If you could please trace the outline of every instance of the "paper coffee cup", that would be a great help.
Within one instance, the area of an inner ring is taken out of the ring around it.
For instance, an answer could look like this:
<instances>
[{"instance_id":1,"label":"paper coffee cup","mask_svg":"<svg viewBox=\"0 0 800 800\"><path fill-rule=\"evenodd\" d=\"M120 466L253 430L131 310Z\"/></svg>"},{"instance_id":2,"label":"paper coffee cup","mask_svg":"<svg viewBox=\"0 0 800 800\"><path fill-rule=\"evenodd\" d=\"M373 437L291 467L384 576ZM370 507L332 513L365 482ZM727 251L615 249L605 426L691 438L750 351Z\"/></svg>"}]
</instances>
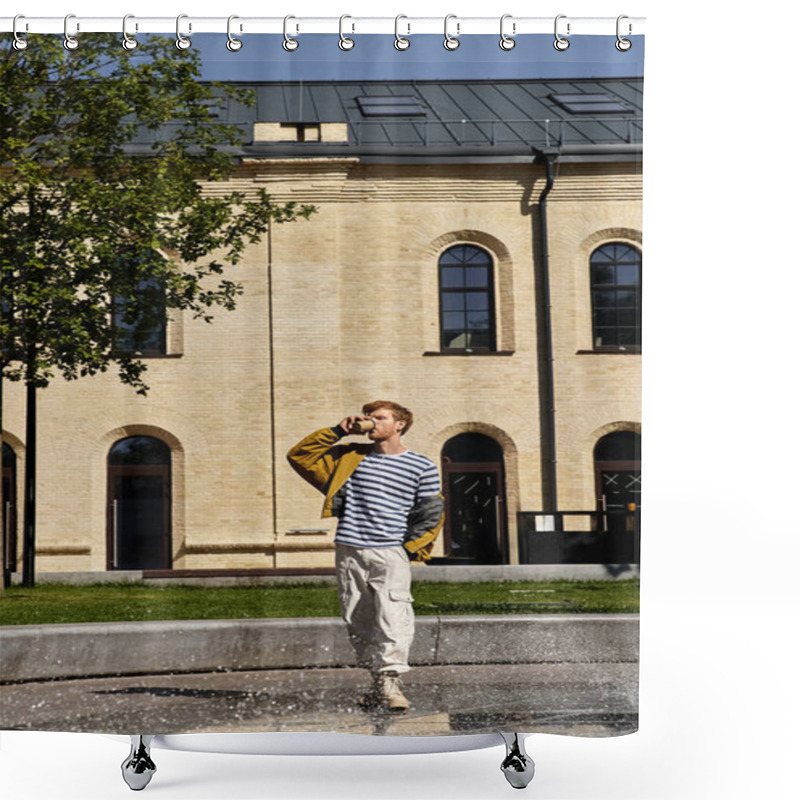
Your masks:
<instances>
[{"instance_id":1,"label":"paper coffee cup","mask_svg":"<svg viewBox=\"0 0 800 800\"><path fill-rule=\"evenodd\" d=\"M370 420L356 420L351 427L351 431L354 433L366 433L371 430L374 429L375 425L374 421Z\"/></svg>"}]
</instances>

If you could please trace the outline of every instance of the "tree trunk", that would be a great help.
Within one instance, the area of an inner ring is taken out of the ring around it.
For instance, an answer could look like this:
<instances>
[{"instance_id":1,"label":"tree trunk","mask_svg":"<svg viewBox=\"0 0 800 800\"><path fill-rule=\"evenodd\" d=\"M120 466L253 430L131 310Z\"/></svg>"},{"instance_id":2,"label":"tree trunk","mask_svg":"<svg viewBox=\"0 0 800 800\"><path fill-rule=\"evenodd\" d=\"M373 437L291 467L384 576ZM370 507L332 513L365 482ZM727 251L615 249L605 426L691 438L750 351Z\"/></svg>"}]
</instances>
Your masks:
<instances>
[{"instance_id":1,"label":"tree trunk","mask_svg":"<svg viewBox=\"0 0 800 800\"><path fill-rule=\"evenodd\" d=\"M36 488L36 431L37 425L36 402L36 387L34 381L27 381L26 386L26 443L24 507L23 560L22 586L30 588L35 585L35 556Z\"/></svg>"}]
</instances>

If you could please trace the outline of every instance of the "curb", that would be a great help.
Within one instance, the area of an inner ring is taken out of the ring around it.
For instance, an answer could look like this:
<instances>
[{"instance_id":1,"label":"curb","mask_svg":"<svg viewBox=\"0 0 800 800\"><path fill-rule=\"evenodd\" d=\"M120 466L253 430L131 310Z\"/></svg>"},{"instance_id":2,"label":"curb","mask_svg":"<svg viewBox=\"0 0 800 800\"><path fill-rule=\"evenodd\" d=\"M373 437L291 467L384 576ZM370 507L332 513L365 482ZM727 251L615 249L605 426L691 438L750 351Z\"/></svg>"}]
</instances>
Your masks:
<instances>
[{"instance_id":1,"label":"curb","mask_svg":"<svg viewBox=\"0 0 800 800\"><path fill-rule=\"evenodd\" d=\"M640 576L639 564L588 564L443 566L442 565L412 565L413 582L446 582L450 583L469 582L575 580L624 580ZM282 574L274 570L246 570L236 575L217 575L200 577L176 573L174 577L165 574L158 577L150 577L141 570L117 571L36 573L36 584L87 585L101 583L129 583L142 582L157 586L174 585L225 586L238 585L262 585L312 583L336 584L336 578L332 567L329 574L308 574L301 571L290 574ZM11 573L11 585L22 585L22 573Z\"/></svg>"},{"instance_id":2,"label":"curb","mask_svg":"<svg viewBox=\"0 0 800 800\"><path fill-rule=\"evenodd\" d=\"M335 618L295 618L291 619L94 623L8 627L0 630L0 683L58 679L150 674L356 666L343 621ZM409 662L415 665L572 662L579 663L638 661L639 616L632 615L530 615L422 617L416 619L416 632Z\"/></svg>"}]
</instances>

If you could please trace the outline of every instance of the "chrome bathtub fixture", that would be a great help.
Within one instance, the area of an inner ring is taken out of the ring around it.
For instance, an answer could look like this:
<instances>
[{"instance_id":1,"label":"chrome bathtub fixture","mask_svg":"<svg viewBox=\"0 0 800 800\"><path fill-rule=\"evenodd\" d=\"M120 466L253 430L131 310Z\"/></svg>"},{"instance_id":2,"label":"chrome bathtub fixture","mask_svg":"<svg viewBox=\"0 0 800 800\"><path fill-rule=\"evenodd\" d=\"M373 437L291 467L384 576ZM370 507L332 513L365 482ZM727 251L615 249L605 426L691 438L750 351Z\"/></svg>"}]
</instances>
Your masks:
<instances>
[{"instance_id":1,"label":"chrome bathtub fixture","mask_svg":"<svg viewBox=\"0 0 800 800\"><path fill-rule=\"evenodd\" d=\"M525 733L499 733L430 737L381 736L356 736L349 734L314 732L270 732L262 733L167 735L130 735L131 752L122 765L123 779L132 790L140 791L148 785L157 768L150 755L151 745L155 748L193 752L262 755L385 755L457 752L498 746L500 736L506 747L506 755L500 767L510 785L518 790L527 787L534 775L534 763L524 748Z\"/></svg>"},{"instance_id":2,"label":"chrome bathtub fixture","mask_svg":"<svg viewBox=\"0 0 800 800\"><path fill-rule=\"evenodd\" d=\"M512 787L518 789L524 789L534 777L535 767L534 762L526 752L524 745L524 735L517 733L500 733L506 745L507 755L501 765L501 770Z\"/></svg>"},{"instance_id":3,"label":"chrome bathtub fixture","mask_svg":"<svg viewBox=\"0 0 800 800\"><path fill-rule=\"evenodd\" d=\"M132 790L137 791L143 790L149 783L156 771L156 766L150 755L150 746L155 735L131 735L131 752L121 766L123 778L126 783Z\"/></svg>"}]
</instances>

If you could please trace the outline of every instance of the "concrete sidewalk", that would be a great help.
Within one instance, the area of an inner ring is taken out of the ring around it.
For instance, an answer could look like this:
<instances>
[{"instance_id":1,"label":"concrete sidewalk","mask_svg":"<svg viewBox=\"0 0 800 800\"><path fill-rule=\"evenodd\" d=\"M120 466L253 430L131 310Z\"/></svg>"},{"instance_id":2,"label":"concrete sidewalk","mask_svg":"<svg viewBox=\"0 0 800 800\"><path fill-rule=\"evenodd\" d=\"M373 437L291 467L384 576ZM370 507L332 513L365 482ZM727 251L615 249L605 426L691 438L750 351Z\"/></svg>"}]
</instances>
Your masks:
<instances>
[{"instance_id":1,"label":"concrete sidewalk","mask_svg":"<svg viewBox=\"0 0 800 800\"><path fill-rule=\"evenodd\" d=\"M369 685L369 675L363 670L349 668L277 670L49 681L0 686L0 729L76 731L116 734L145 733L230 733L302 731L336 731L341 733L404 736L432 736L494 733L503 730L594 736L614 736L632 732L637 728L637 666L631 663L545 664L430 666L416 667L404 677L404 689L413 706L408 714L397 718L384 712L363 712L355 700Z\"/></svg>"},{"instance_id":2,"label":"concrete sidewalk","mask_svg":"<svg viewBox=\"0 0 800 800\"><path fill-rule=\"evenodd\" d=\"M342 621L337 618L93 623L40 626L10 626L0 629L0 683L111 676L345 667L354 666L353 653ZM563 615L519 615L418 617L410 661L413 665L608 663L612 662L634 664L638 661L638 615Z\"/></svg>"}]
</instances>

